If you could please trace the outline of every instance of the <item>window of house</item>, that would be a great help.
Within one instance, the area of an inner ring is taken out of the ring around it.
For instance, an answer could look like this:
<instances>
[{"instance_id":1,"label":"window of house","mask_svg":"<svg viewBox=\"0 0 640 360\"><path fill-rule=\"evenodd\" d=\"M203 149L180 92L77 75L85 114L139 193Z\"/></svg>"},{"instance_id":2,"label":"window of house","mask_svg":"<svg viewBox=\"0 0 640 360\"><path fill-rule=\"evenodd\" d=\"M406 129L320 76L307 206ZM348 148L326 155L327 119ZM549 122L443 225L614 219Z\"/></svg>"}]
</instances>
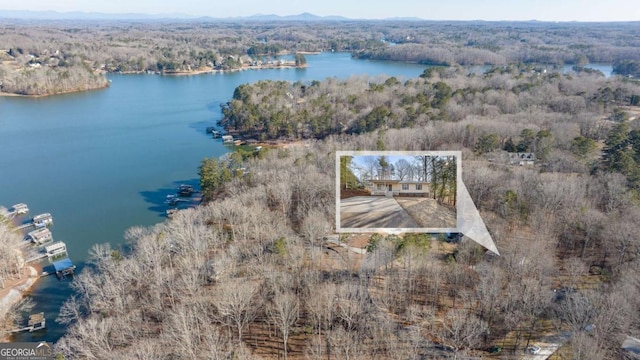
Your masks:
<instances>
[{"instance_id":1,"label":"window of house","mask_svg":"<svg viewBox=\"0 0 640 360\"><path fill-rule=\"evenodd\" d=\"M422 190L422 184L416 184L416 190Z\"/></svg>"},{"instance_id":2,"label":"window of house","mask_svg":"<svg viewBox=\"0 0 640 360\"><path fill-rule=\"evenodd\" d=\"M409 185L407 184L402 184L402 190L407 190L409 189Z\"/></svg>"}]
</instances>

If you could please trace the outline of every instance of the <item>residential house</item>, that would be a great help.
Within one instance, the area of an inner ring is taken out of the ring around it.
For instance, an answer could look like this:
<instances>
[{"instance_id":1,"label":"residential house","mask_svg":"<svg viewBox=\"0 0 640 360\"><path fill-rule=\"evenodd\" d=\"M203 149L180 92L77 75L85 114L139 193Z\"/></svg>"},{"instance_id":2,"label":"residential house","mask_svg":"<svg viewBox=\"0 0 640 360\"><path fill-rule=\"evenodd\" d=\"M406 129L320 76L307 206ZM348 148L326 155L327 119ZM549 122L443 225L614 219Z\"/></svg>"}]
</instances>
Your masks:
<instances>
[{"instance_id":1,"label":"residential house","mask_svg":"<svg viewBox=\"0 0 640 360\"><path fill-rule=\"evenodd\" d=\"M377 180L373 179L369 181L372 183L370 190L372 195L381 196L418 196L425 197L429 196L429 183L421 181L413 181L391 180L387 179Z\"/></svg>"},{"instance_id":2,"label":"residential house","mask_svg":"<svg viewBox=\"0 0 640 360\"><path fill-rule=\"evenodd\" d=\"M535 163L536 158L534 153L509 153L509 163L512 165L517 165L521 166L528 165L534 165Z\"/></svg>"}]
</instances>

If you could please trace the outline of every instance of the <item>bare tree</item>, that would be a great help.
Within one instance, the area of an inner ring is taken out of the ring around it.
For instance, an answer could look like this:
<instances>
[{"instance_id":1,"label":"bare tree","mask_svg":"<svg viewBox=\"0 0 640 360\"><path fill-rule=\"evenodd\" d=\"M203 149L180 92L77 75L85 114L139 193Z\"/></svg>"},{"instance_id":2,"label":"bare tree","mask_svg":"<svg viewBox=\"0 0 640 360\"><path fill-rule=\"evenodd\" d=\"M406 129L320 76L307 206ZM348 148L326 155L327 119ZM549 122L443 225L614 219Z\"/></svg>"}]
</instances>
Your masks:
<instances>
[{"instance_id":1,"label":"bare tree","mask_svg":"<svg viewBox=\"0 0 640 360\"><path fill-rule=\"evenodd\" d=\"M477 346L482 340L483 336L488 329L487 323L479 319L474 314L462 309L452 309L446 313L443 320L441 330L439 334L443 344L452 348L455 353L465 349L471 349Z\"/></svg>"},{"instance_id":2,"label":"bare tree","mask_svg":"<svg viewBox=\"0 0 640 360\"><path fill-rule=\"evenodd\" d=\"M230 326L234 325L237 331L238 341L242 341L243 329L255 318L259 305L255 299L259 289L257 284L250 280L237 280L218 284L214 304L221 321Z\"/></svg>"},{"instance_id":3,"label":"bare tree","mask_svg":"<svg viewBox=\"0 0 640 360\"><path fill-rule=\"evenodd\" d=\"M302 235L308 240L312 247L318 247L321 245L323 236L327 235L331 229L331 225L329 223L326 219L325 215L320 211L315 209L311 209L303 220L301 228ZM315 252L311 252L313 259Z\"/></svg>"},{"instance_id":4,"label":"bare tree","mask_svg":"<svg viewBox=\"0 0 640 360\"><path fill-rule=\"evenodd\" d=\"M276 293L268 309L269 317L274 325L279 329L282 336L284 356L285 360L287 359L287 344L289 337L291 328L299 318L299 299L295 294L289 291Z\"/></svg>"},{"instance_id":5,"label":"bare tree","mask_svg":"<svg viewBox=\"0 0 640 360\"><path fill-rule=\"evenodd\" d=\"M413 174L413 167L410 162L404 159L399 159L395 164L396 176L399 180L403 181L408 180L413 180L412 176Z\"/></svg>"}]
</instances>

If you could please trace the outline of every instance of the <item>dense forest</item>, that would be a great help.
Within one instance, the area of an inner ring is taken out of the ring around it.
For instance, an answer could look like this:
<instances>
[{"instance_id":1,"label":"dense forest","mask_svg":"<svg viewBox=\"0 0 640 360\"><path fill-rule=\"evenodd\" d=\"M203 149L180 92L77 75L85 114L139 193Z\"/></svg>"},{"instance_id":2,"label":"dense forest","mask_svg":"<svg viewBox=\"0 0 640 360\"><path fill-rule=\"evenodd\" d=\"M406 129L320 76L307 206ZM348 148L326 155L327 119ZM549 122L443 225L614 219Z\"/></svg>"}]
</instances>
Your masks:
<instances>
[{"instance_id":1,"label":"dense forest","mask_svg":"<svg viewBox=\"0 0 640 360\"><path fill-rule=\"evenodd\" d=\"M556 23L518 22L491 23L479 22L452 22L447 24L429 23L416 26L384 31L386 41L382 46L356 51L354 56L367 59L410 61L433 65L489 65L512 64L517 62L561 65L566 64L583 65L587 63L612 63L617 61L640 60L638 24L632 23Z\"/></svg>"},{"instance_id":2,"label":"dense forest","mask_svg":"<svg viewBox=\"0 0 640 360\"><path fill-rule=\"evenodd\" d=\"M305 63L303 52L348 51L358 58L416 62L450 66L429 68L418 78L357 77L306 82L263 81L239 86L224 106L222 124L230 133L260 140L293 140L287 144L254 151L239 150L221 159L205 159L198 171L206 205L184 210L153 228L129 228L123 248L93 246L88 266L71 282L76 294L66 301L57 320L69 329L55 347L67 359L423 359L441 358L474 359L492 354L505 360L521 356L527 347L540 342L563 344L557 355L564 359L625 359L620 346L628 335L640 338L640 240L636 232L640 217L640 85L637 80L640 58L640 35L637 23L586 24L362 21L320 22L50 22L4 21L0 26L0 90L5 93L43 95L108 86L104 72L194 72L204 69L232 70L292 53L297 66ZM465 238L453 244L441 234L335 234L335 150L462 150L462 177L500 252L499 258ZM0 223L0 285L18 275L19 259L14 256L19 239ZM582 65L599 62L610 63L620 76L607 77ZM480 75L460 66L472 64L496 65ZM519 166L513 155L531 153L536 163ZM576 64L572 72L562 73L556 65Z\"/></svg>"},{"instance_id":3,"label":"dense forest","mask_svg":"<svg viewBox=\"0 0 640 360\"><path fill-rule=\"evenodd\" d=\"M499 136L499 142L515 139L519 134L515 123L526 113L529 118L539 117L538 130L566 122L568 116L588 136L602 141L604 134L601 129L604 120L621 121L626 117L625 107L640 105L640 94L637 83L629 80L606 78L599 72L578 71L565 74L530 65L510 65L490 69L482 75L470 74L464 67L433 67L424 71L420 78L402 82L395 78L381 78L359 77L346 80L330 79L320 81L290 83L281 81L263 81L239 86L223 109L224 117L221 122L228 130L246 136L254 136L266 139L285 137L290 139L321 138L331 134L357 134L382 129L422 126L434 120L473 122L477 118L489 119L497 125L490 132ZM479 131L470 125L468 132ZM519 149L523 151L532 147L528 145ZM502 122L510 117L516 120ZM564 139L568 145L572 139Z\"/></svg>"},{"instance_id":4,"label":"dense forest","mask_svg":"<svg viewBox=\"0 0 640 360\"><path fill-rule=\"evenodd\" d=\"M7 212L5 208L0 208L0 289L5 289L5 283L13 279L17 279L20 275L22 265L17 250L18 246L21 242L20 236L13 231L10 226L7 225L6 218L2 215Z\"/></svg>"},{"instance_id":5,"label":"dense forest","mask_svg":"<svg viewBox=\"0 0 640 360\"><path fill-rule=\"evenodd\" d=\"M428 69L422 77L401 82L394 78L329 79L310 83L261 82L238 87L225 110L224 125L245 135L302 139L301 143L204 160L200 169L201 183L210 201L204 206L179 212L174 218L150 228L131 228L127 233L127 251L103 245L92 248L90 266L72 281L77 294L64 304L58 321L69 326L67 335L55 345L67 358L92 359L121 358L152 359L261 359L265 358L326 359L473 359L493 353L507 360L521 355L526 347L540 342L565 344L559 351L563 359L624 359L621 345L627 335L640 336L640 242L635 230L640 219L639 186L639 84L590 72L556 73L525 66L498 67L482 75L470 75L457 68ZM335 150L462 150L462 178L501 252L498 258L467 239L451 245L440 235L335 234ZM513 152L535 153L537 163L520 167L508 160ZM363 256L348 246L368 249Z\"/></svg>"},{"instance_id":6,"label":"dense forest","mask_svg":"<svg viewBox=\"0 0 640 360\"><path fill-rule=\"evenodd\" d=\"M268 21L182 21L142 22L120 21L40 21L36 23L17 20L4 20L0 27L0 92L28 95L42 95L99 88L107 85L103 72L183 74L214 71L225 71L279 64L278 56L284 54L298 54L289 66L304 66L306 62L302 54L306 52L336 51L351 52L356 58L419 62L427 64L458 65L484 64L499 65L518 63L550 65L600 63L615 64L614 72L624 75L639 76L637 63L640 59L640 34L636 23L508 23L367 21L288 22Z\"/></svg>"}]
</instances>

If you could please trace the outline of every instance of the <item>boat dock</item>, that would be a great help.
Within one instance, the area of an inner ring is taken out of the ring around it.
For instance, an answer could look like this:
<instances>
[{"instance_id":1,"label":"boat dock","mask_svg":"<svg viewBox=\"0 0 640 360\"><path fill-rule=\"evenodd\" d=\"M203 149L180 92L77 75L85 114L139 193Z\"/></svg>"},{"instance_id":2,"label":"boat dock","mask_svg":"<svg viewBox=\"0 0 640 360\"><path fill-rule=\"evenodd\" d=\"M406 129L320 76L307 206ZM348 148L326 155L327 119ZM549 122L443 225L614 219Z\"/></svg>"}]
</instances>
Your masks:
<instances>
[{"instance_id":1,"label":"boat dock","mask_svg":"<svg viewBox=\"0 0 640 360\"><path fill-rule=\"evenodd\" d=\"M12 206L11 211L8 212L4 214L8 219L12 219L16 216L26 214L30 211L27 205L23 203L19 203Z\"/></svg>"},{"instance_id":2,"label":"boat dock","mask_svg":"<svg viewBox=\"0 0 640 360\"><path fill-rule=\"evenodd\" d=\"M36 245L41 245L48 242L53 241L53 237L51 232L48 228L44 227L43 228L39 228L35 230L31 231L27 234L26 238Z\"/></svg>"},{"instance_id":3,"label":"boat dock","mask_svg":"<svg viewBox=\"0 0 640 360\"><path fill-rule=\"evenodd\" d=\"M46 320L43 312L40 313L29 315L28 326L21 328L8 331L14 333L26 331L33 332L38 330L45 329L46 325Z\"/></svg>"},{"instance_id":4,"label":"boat dock","mask_svg":"<svg viewBox=\"0 0 640 360\"><path fill-rule=\"evenodd\" d=\"M53 268L54 266L55 273L60 280L64 280L68 275L73 275L76 267L68 257L64 259L60 260L53 263Z\"/></svg>"},{"instance_id":5,"label":"boat dock","mask_svg":"<svg viewBox=\"0 0 640 360\"><path fill-rule=\"evenodd\" d=\"M49 213L45 213L34 216L32 220L34 226L38 228L45 227L53 224L53 219L51 214Z\"/></svg>"},{"instance_id":6,"label":"boat dock","mask_svg":"<svg viewBox=\"0 0 640 360\"><path fill-rule=\"evenodd\" d=\"M53 219L51 213L43 213L33 217L31 222L16 226L15 230L22 230L27 229L32 227L39 228L43 228L53 224Z\"/></svg>"},{"instance_id":7,"label":"boat dock","mask_svg":"<svg viewBox=\"0 0 640 360\"><path fill-rule=\"evenodd\" d=\"M190 200L180 198L176 195L167 195L165 202L166 204L171 206L175 206L180 202L187 202Z\"/></svg>"},{"instance_id":8,"label":"boat dock","mask_svg":"<svg viewBox=\"0 0 640 360\"><path fill-rule=\"evenodd\" d=\"M59 241L47 246L45 246L45 255L50 258L53 258L67 253L66 243Z\"/></svg>"},{"instance_id":9,"label":"boat dock","mask_svg":"<svg viewBox=\"0 0 640 360\"><path fill-rule=\"evenodd\" d=\"M220 131L216 130L216 127L207 127L205 131L206 131L207 134L211 134L213 138L220 138L222 134L221 133Z\"/></svg>"}]
</instances>

